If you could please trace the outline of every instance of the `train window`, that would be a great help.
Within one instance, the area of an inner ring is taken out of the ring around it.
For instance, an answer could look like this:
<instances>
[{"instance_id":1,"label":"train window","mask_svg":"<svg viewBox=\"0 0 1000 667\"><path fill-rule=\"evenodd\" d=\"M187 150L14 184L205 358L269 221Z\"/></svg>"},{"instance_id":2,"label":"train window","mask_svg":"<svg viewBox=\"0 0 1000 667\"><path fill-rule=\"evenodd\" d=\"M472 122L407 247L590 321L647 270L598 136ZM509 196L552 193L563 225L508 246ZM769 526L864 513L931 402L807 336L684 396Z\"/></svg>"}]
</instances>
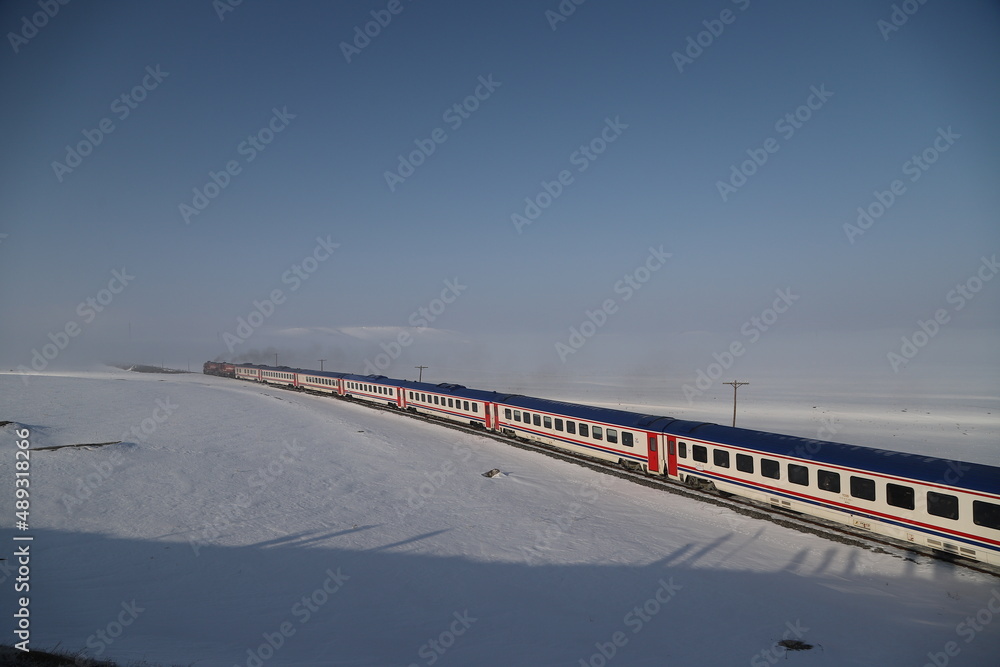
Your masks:
<instances>
[{"instance_id":1,"label":"train window","mask_svg":"<svg viewBox=\"0 0 1000 667\"><path fill-rule=\"evenodd\" d=\"M514 414L514 420L519 422L521 419L520 411L515 410L513 414Z\"/></svg>"},{"instance_id":2,"label":"train window","mask_svg":"<svg viewBox=\"0 0 1000 667\"><path fill-rule=\"evenodd\" d=\"M850 492L852 497L874 501L876 497L875 486L875 482L870 479L853 476L850 479Z\"/></svg>"},{"instance_id":3,"label":"train window","mask_svg":"<svg viewBox=\"0 0 1000 667\"><path fill-rule=\"evenodd\" d=\"M512 417L512 413L511 409L505 409L504 413L505 419L510 420Z\"/></svg>"},{"instance_id":4,"label":"train window","mask_svg":"<svg viewBox=\"0 0 1000 667\"><path fill-rule=\"evenodd\" d=\"M940 517L956 520L959 518L958 499L956 496L929 491L927 493L927 510L929 514Z\"/></svg>"},{"instance_id":5,"label":"train window","mask_svg":"<svg viewBox=\"0 0 1000 667\"><path fill-rule=\"evenodd\" d=\"M566 429L567 433L574 434L576 433L576 423L571 421L566 420Z\"/></svg>"},{"instance_id":6,"label":"train window","mask_svg":"<svg viewBox=\"0 0 1000 667\"><path fill-rule=\"evenodd\" d=\"M687 442L678 442L678 458L687 458Z\"/></svg>"},{"instance_id":7,"label":"train window","mask_svg":"<svg viewBox=\"0 0 1000 667\"><path fill-rule=\"evenodd\" d=\"M752 474L754 471L754 461L752 456L736 453L736 467L739 471Z\"/></svg>"},{"instance_id":8,"label":"train window","mask_svg":"<svg viewBox=\"0 0 1000 667\"><path fill-rule=\"evenodd\" d=\"M541 422L540 415L534 413L533 418L533 422L535 426L540 426Z\"/></svg>"},{"instance_id":9,"label":"train window","mask_svg":"<svg viewBox=\"0 0 1000 667\"><path fill-rule=\"evenodd\" d=\"M448 407L454 407L454 403L452 398L448 398L447 400L448 404Z\"/></svg>"},{"instance_id":10,"label":"train window","mask_svg":"<svg viewBox=\"0 0 1000 667\"><path fill-rule=\"evenodd\" d=\"M720 449L713 449L713 461L715 466L726 468L730 468L730 454L728 451Z\"/></svg>"},{"instance_id":11,"label":"train window","mask_svg":"<svg viewBox=\"0 0 1000 667\"><path fill-rule=\"evenodd\" d=\"M409 394L409 396L410 400L414 400L414 392L410 391Z\"/></svg>"},{"instance_id":12,"label":"train window","mask_svg":"<svg viewBox=\"0 0 1000 667\"><path fill-rule=\"evenodd\" d=\"M596 440L603 440L603 431L602 427L596 426L592 426L592 437Z\"/></svg>"},{"instance_id":13,"label":"train window","mask_svg":"<svg viewBox=\"0 0 1000 667\"><path fill-rule=\"evenodd\" d=\"M472 410L474 413L478 412L478 403L473 402L471 405L472 406Z\"/></svg>"},{"instance_id":14,"label":"train window","mask_svg":"<svg viewBox=\"0 0 1000 667\"><path fill-rule=\"evenodd\" d=\"M554 421L555 430L559 431L563 431L564 430L563 421L562 419L556 418Z\"/></svg>"},{"instance_id":15,"label":"train window","mask_svg":"<svg viewBox=\"0 0 1000 667\"><path fill-rule=\"evenodd\" d=\"M530 424L531 422L531 414L527 412L523 412L524 422Z\"/></svg>"},{"instance_id":16,"label":"train window","mask_svg":"<svg viewBox=\"0 0 1000 667\"><path fill-rule=\"evenodd\" d=\"M699 445L692 445L692 457L695 461L702 462L707 462L708 459L707 454L707 448L703 446Z\"/></svg>"},{"instance_id":17,"label":"train window","mask_svg":"<svg viewBox=\"0 0 1000 667\"><path fill-rule=\"evenodd\" d=\"M795 464L788 464L788 481L798 485L809 486L809 472L807 467Z\"/></svg>"},{"instance_id":18,"label":"train window","mask_svg":"<svg viewBox=\"0 0 1000 667\"><path fill-rule=\"evenodd\" d=\"M817 479L818 487L822 490L834 493L839 493L841 488L840 474L838 473L821 469L817 471Z\"/></svg>"},{"instance_id":19,"label":"train window","mask_svg":"<svg viewBox=\"0 0 1000 667\"><path fill-rule=\"evenodd\" d=\"M769 459L762 458L760 461L761 473L762 476L773 479L780 479L780 467L778 461Z\"/></svg>"},{"instance_id":20,"label":"train window","mask_svg":"<svg viewBox=\"0 0 1000 667\"><path fill-rule=\"evenodd\" d=\"M543 423L545 429L551 429L552 427L552 418L546 415L543 419Z\"/></svg>"},{"instance_id":21,"label":"train window","mask_svg":"<svg viewBox=\"0 0 1000 667\"><path fill-rule=\"evenodd\" d=\"M463 405L464 405L463 409L466 411L469 411L470 409L470 405L469 401L463 401Z\"/></svg>"},{"instance_id":22,"label":"train window","mask_svg":"<svg viewBox=\"0 0 1000 667\"><path fill-rule=\"evenodd\" d=\"M622 432L622 445L626 447L634 447L633 438L633 434L630 432Z\"/></svg>"},{"instance_id":23,"label":"train window","mask_svg":"<svg viewBox=\"0 0 1000 667\"><path fill-rule=\"evenodd\" d=\"M391 388L389 388L388 393L389 391L389 396L394 396L394 390Z\"/></svg>"},{"instance_id":24,"label":"train window","mask_svg":"<svg viewBox=\"0 0 1000 667\"><path fill-rule=\"evenodd\" d=\"M890 505L910 510L914 509L915 505L914 501L915 499L914 488L890 483L886 483L886 502Z\"/></svg>"},{"instance_id":25,"label":"train window","mask_svg":"<svg viewBox=\"0 0 1000 667\"><path fill-rule=\"evenodd\" d=\"M618 440L618 434L617 430L613 429L607 429L606 434L606 438L609 443L617 444Z\"/></svg>"},{"instance_id":26,"label":"train window","mask_svg":"<svg viewBox=\"0 0 1000 667\"><path fill-rule=\"evenodd\" d=\"M588 428L589 428L587 424L583 423L580 423L579 428L579 434L584 437L587 437L589 434Z\"/></svg>"},{"instance_id":27,"label":"train window","mask_svg":"<svg viewBox=\"0 0 1000 667\"><path fill-rule=\"evenodd\" d=\"M997 504L984 501L973 501L973 520L975 524L997 530L1000 530L1000 504Z\"/></svg>"},{"instance_id":28,"label":"train window","mask_svg":"<svg viewBox=\"0 0 1000 667\"><path fill-rule=\"evenodd\" d=\"M441 400L439 396L435 395L434 398L434 403L438 405L442 404L441 403Z\"/></svg>"}]
</instances>

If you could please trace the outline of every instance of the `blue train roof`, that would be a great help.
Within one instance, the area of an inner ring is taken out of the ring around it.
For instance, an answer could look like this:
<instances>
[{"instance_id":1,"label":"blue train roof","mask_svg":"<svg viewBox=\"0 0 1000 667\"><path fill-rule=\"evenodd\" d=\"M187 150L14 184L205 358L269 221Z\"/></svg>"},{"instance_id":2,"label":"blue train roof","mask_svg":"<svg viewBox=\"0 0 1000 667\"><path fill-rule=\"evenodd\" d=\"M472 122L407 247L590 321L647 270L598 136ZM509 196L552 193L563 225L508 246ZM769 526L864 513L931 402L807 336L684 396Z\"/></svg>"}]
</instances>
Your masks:
<instances>
[{"instance_id":1,"label":"blue train roof","mask_svg":"<svg viewBox=\"0 0 1000 667\"><path fill-rule=\"evenodd\" d=\"M501 402L511 395L497 392L469 388L459 384L451 383L441 383L435 384L404 380L398 382L399 387L414 391L430 392L460 397L471 400L495 402Z\"/></svg>"},{"instance_id":2,"label":"blue train roof","mask_svg":"<svg viewBox=\"0 0 1000 667\"><path fill-rule=\"evenodd\" d=\"M362 375L250 364L234 364L238 366L273 371L307 373L314 375L395 386L411 390L459 396L466 399L493 402L517 408L558 414L583 420L614 424L624 428L652 431L746 448L781 456L789 456L925 482L955 486L993 494L1000 494L1000 467L971 463L875 448L725 426L712 423L676 419L671 417L638 413L507 393L474 389L451 383L435 384L389 378L385 376Z\"/></svg>"},{"instance_id":3,"label":"blue train roof","mask_svg":"<svg viewBox=\"0 0 1000 667\"><path fill-rule=\"evenodd\" d=\"M323 377L338 378L344 377L348 374L329 371L320 371L309 369L303 369L284 366L278 366L278 367L259 364L237 363L235 367L249 368L279 372L285 372L307 374Z\"/></svg>"},{"instance_id":4,"label":"blue train roof","mask_svg":"<svg viewBox=\"0 0 1000 667\"><path fill-rule=\"evenodd\" d=\"M992 466L875 448L710 424L702 424L690 427L695 422L685 422L669 426L666 431L679 437L685 436L787 456L906 478L934 484L941 484L1000 495L1000 468Z\"/></svg>"},{"instance_id":5,"label":"blue train roof","mask_svg":"<svg viewBox=\"0 0 1000 667\"><path fill-rule=\"evenodd\" d=\"M597 407L547 399L515 395L503 401L504 404L525 409L560 414L581 419L615 424L625 428L660 431L663 424L678 421L673 418L637 413L609 408Z\"/></svg>"}]
</instances>

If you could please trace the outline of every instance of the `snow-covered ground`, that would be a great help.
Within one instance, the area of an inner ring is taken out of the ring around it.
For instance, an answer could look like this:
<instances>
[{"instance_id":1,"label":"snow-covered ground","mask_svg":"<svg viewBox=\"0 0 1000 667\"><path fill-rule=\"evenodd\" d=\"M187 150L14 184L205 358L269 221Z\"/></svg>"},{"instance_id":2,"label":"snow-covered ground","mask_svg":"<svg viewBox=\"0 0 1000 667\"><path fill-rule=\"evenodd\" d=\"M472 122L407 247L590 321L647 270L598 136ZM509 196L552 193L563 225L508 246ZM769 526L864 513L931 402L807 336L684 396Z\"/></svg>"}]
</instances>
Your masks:
<instances>
[{"instance_id":1,"label":"snow-covered ground","mask_svg":"<svg viewBox=\"0 0 1000 667\"><path fill-rule=\"evenodd\" d=\"M112 371L38 376L0 375L0 418L29 428L32 448L123 440L121 445L36 451L31 458L31 646L84 651L87 656L198 665L762 665L777 664L820 665L997 665L1000 654L1000 580L943 563L879 554L778 527L485 439L339 401L203 375L146 375ZM830 439L886 446L892 439L922 451L996 464L996 399L928 401L930 415L882 399L832 394L812 397L807 415L784 416L779 401L741 411L741 425L814 434L824 415L839 419L843 429ZM0 428L4 552L12 560L14 424ZM610 394L579 383L553 396L637 407L642 396ZM0 568L0 613L6 620L1 641L13 642L14 575ZM782 639L799 639L815 648L790 653L774 647ZM705 404L713 419L725 423L726 410ZM938 442L938 432L963 445L955 449ZM496 466L504 474L491 480L479 474Z\"/></svg>"}]
</instances>

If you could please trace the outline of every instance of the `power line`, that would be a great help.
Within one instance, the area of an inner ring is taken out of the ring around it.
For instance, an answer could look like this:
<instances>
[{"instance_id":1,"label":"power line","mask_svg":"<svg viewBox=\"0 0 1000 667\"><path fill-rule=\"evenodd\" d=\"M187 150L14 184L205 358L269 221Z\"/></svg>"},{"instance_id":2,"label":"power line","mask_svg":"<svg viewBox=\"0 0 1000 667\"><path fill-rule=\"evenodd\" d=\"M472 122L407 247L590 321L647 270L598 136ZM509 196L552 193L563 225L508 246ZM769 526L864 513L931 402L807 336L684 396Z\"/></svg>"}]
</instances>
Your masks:
<instances>
[{"instance_id":1,"label":"power line","mask_svg":"<svg viewBox=\"0 0 1000 667\"><path fill-rule=\"evenodd\" d=\"M750 382L733 381L729 382L723 383L725 384L733 386L734 392L733 422L732 425L734 428L736 424L736 399L737 389L741 386L748 385Z\"/></svg>"}]
</instances>

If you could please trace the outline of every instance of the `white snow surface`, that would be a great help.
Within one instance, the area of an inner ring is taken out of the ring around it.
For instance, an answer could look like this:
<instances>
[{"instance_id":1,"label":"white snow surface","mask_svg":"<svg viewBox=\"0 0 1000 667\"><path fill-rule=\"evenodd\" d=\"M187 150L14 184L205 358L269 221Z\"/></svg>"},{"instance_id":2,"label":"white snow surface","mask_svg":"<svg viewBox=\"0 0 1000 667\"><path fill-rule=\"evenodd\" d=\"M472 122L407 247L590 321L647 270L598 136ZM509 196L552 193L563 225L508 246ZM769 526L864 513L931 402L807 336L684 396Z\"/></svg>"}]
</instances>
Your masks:
<instances>
[{"instance_id":1,"label":"white snow surface","mask_svg":"<svg viewBox=\"0 0 1000 667\"><path fill-rule=\"evenodd\" d=\"M91 657L190 665L567 665L772 665L845 666L998 665L1000 639L1000 579L927 558L877 553L745 517L494 441L342 401L204 375L150 375L111 370L57 375L0 375L0 419L16 422L0 429L4 564L13 558L12 534L31 535L31 647L79 651ZM32 452L30 531L13 531L15 428L29 428L32 448L123 440L119 445ZM13 643L14 575L0 569L4 643ZM814 648L787 652L775 645L784 638L800 639ZM996 461L985 446L975 450L984 464ZM493 467L503 472L491 480L480 475ZM853 409L846 400L836 405L847 415ZM910 430L927 431L916 417Z\"/></svg>"}]
</instances>

